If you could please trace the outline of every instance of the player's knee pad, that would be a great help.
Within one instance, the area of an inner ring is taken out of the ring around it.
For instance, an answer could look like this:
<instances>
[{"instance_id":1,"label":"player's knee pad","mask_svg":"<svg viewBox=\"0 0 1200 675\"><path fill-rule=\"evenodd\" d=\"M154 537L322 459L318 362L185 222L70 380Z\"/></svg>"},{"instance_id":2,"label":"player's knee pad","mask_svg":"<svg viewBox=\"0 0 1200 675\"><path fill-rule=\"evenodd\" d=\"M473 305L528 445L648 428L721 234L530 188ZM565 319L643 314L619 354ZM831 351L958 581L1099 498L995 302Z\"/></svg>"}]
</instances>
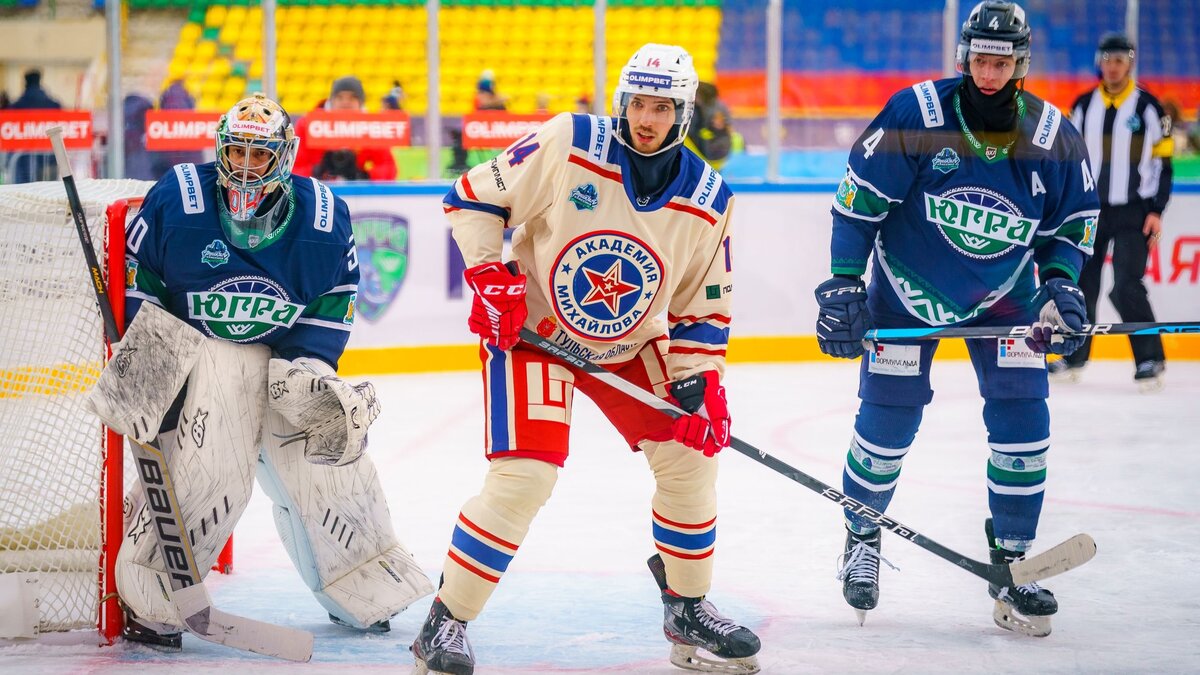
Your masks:
<instances>
[{"instance_id":1,"label":"player's knee pad","mask_svg":"<svg viewBox=\"0 0 1200 675\"><path fill-rule=\"evenodd\" d=\"M207 339L187 381L187 392L181 409L178 428L158 437L181 509L182 525L187 531L200 575L207 574L249 501L265 409L266 367L270 349L261 345L244 345ZM157 549L157 540L148 509L144 504L129 522L118 558L117 586L124 602L139 616L155 623L179 624L164 593L166 578L155 579L163 568Z\"/></svg>"},{"instance_id":2,"label":"player's knee pad","mask_svg":"<svg viewBox=\"0 0 1200 675\"><path fill-rule=\"evenodd\" d=\"M443 583L439 596L455 616L461 620L472 620L478 615L519 548L535 515L549 497L556 482L558 467L548 462L526 458L502 458L492 460L481 492L464 505L453 530L451 543L444 566Z\"/></svg>"},{"instance_id":3,"label":"player's knee pad","mask_svg":"<svg viewBox=\"0 0 1200 675\"><path fill-rule=\"evenodd\" d=\"M307 461L300 447L282 444L295 429L276 412L267 412L267 433L258 464L258 480L274 504L275 524L288 554L306 584L325 609L348 624L364 628L395 615L416 600L431 593L434 588L409 551L397 540L375 467L368 455L346 466L315 465Z\"/></svg>"},{"instance_id":4,"label":"player's knee pad","mask_svg":"<svg viewBox=\"0 0 1200 675\"><path fill-rule=\"evenodd\" d=\"M716 483L718 467L717 457L705 457L702 453L673 441L656 442L648 441L640 444L656 479L656 489L652 500L651 529L656 549L661 553L670 590L687 597L698 597L707 593L711 584L712 562L716 536Z\"/></svg>"},{"instance_id":5,"label":"player's knee pad","mask_svg":"<svg viewBox=\"0 0 1200 675\"><path fill-rule=\"evenodd\" d=\"M989 433L988 439L990 452L987 470L989 500L998 545L1010 550L1026 550L1035 535L1043 499L1050 439L1048 406L1044 399L999 399L984 401L984 421Z\"/></svg>"}]
</instances>

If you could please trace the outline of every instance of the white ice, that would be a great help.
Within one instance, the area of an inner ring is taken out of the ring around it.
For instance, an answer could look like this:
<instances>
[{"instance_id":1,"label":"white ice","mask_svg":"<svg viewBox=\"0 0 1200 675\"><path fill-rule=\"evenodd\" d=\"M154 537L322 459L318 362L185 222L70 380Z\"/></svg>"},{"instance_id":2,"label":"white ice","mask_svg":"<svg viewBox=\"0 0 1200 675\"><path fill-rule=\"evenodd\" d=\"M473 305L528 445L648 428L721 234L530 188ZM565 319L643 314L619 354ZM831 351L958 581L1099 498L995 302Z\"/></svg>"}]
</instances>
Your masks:
<instances>
[{"instance_id":1,"label":"white ice","mask_svg":"<svg viewBox=\"0 0 1200 675\"><path fill-rule=\"evenodd\" d=\"M1080 384L1055 384L1051 396L1053 443L1038 543L1049 546L1081 531L1093 535L1100 551L1090 564L1044 583L1061 601L1052 636L1042 639L1019 636L993 626L985 582L906 541L885 533L884 554L900 571L883 570L881 603L861 628L842 598L834 564L844 537L839 510L832 503L730 449L721 458L719 533L712 601L721 610L761 635L764 673L927 672L1200 672L1200 456L1200 363L1170 362L1164 392L1141 395L1133 385L1131 363L1092 362ZM675 673L661 629L661 603L644 561L652 551L648 502L653 486L643 458L629 452L589 401L576 398L572 454L556 488L483 615L469 626L481 673ZM209 576L216 603L225 610L315 632L314 660L303 667L237 652L186 636L183 653L167 655L125 644L97 649L89 635L45 636L35 641L0 643L0 673L232 672L407 672L413 662L408 648L430 604L427 597L392 620L392 633L372 636L333 626L299 580L276 537L266 498L257 493L236 532L236 574ZM385 483L397 531L433 579L437 578L458 508L479 489L483 474L480 378L475 372L374 378L385 410L371 433L373 455ZM890 516L955 550L985 561L986 443L975 379L968 362L938 361L933 370L935 397L907 461ZM826 362L788 365L733 365L727 379L734 435L840 489L842 464L856 409L856 364Z\"/></svg>"}]
</instances>

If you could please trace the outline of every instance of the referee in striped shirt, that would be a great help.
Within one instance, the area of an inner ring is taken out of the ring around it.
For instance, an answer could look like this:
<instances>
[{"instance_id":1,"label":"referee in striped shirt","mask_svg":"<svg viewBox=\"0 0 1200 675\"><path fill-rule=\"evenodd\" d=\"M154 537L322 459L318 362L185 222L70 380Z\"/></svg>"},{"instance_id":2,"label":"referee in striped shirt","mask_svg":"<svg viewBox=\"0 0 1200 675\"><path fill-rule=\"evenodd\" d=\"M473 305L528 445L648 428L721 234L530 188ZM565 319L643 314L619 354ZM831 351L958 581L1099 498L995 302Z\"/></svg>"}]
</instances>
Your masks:
<instances>
[{"instance_id":1,"label":"referee in striped shirt","mask_svg":"<svg viewBox=\"0 0 1200 675\"><path fill-rule=\"evenodd\" d=\"M1082 270L1079 282L1086 299L1088 316L1095 320L1102 270L1111 241L1114 283L1109 297L1124 322L1152 322L1156 320L1143 281L1149 250L1157 245L1162 229L1161 214L1169 202L1172 180L1171 156L1173 151L1171 121L1156 98L1135 83L1132 74L1136 46L1123 34L1111 33L1101 37L1095 61L1101 79L1100 86L1076 99L1070 119L1084 137L1101 204L1094 254ZM1165 356L1159 335L1129 336L1136 366L1134 379L1144 391L1160 388ZM1090 350L1090 338L1084 346L1064 359L1049 365L1051 373L1074 380L1087 361Z\"/></svg>"}]
</instances>

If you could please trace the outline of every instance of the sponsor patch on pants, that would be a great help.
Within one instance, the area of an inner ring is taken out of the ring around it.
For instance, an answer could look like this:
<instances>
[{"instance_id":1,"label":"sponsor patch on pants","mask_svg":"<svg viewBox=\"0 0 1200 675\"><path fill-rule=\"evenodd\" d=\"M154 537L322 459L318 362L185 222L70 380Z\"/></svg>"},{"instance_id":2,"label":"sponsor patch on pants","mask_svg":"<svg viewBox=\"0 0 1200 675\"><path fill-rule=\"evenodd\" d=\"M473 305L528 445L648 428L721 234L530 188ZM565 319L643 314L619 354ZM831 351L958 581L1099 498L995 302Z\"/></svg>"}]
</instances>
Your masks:
<instances>
[{"instance_id":1,"label":"sponsor patch on pants","mask_svg":"<svg viewBox=\"0 0 1200 675\"><path fill-rule=\"evenodd\" d=\"M877 344L868 354L869 361L868 372L872 373L899 376L920 376L920 347L916 345Z\"/></svg>"},{"instance_id":2,"label":"sponsor patch on pants","mask_svg":"<svg viewBox=\"0 0 1200 675\"><path fill-rule=\"evenodd\" d=\"M1042 369L1046 368L1044 355L1034 352L1027 347L1023 338L1000 338L998 342L997 365L1001 368L1035 368Z\"/></svg>"}]
</instances>

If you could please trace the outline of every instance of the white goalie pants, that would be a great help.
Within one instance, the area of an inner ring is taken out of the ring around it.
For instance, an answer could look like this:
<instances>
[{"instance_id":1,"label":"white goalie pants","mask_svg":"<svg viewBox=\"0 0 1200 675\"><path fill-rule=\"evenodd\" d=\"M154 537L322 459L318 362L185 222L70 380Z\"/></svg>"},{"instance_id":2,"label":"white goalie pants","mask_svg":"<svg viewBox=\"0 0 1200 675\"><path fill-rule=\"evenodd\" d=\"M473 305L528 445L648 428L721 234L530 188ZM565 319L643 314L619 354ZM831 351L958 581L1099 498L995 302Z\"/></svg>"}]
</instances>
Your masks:
<instances>
[{"instance_id":1,"label":"white goalie pants","mask_svg":"<svg viewBox=\"0 0 1200 675\"><path fill-rule=\"evenodd\" d=\"M368 627L395 614L434 589L409 552L397 541L376 471L368 455L347 467L313 465L303 458L303 443L284 444L297 430L266 406L267 367L270 354L268 347L206 339L200 357L187 379L187 391L176 429L158 436L181 507L183 521L201 574L206 575L249 501L255 472L274 505L274 519L282 541L306 584L327 611L352 626ZM157 548L156 536L140 488L134 488L127 506L132 514L118 556L116 572L119 595L126 606L142 621L156 628L178 630L182 624L168 595L170 588Z\"/></svg>"}]
</instances>

